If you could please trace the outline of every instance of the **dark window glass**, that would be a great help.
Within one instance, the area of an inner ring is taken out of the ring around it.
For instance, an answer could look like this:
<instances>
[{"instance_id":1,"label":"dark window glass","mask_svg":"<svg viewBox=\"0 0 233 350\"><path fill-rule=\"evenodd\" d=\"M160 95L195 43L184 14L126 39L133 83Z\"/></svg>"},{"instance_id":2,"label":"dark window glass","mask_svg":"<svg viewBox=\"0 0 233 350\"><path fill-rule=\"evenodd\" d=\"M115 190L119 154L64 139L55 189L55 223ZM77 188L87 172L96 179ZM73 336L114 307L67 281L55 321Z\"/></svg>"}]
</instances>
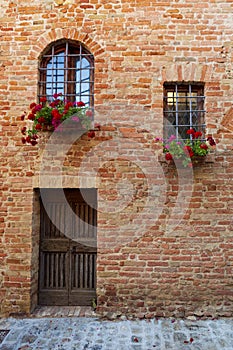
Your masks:
<instances>
[{"instance_id":1,"label":"dark window glass","mask_svg":"<svg viewBox=\"0 0 233 350\"><path fill-rule=\"evenodd\" d=\"M164 86L164 139L168 139L171 135L175 135L177 140L182 139L186 139L190 137L187 134L187 130L193 127L196 131L200 131L204 134L205 129L204 92L204 84L191 84L165 83Z\"/></svg>"}]
</instances>

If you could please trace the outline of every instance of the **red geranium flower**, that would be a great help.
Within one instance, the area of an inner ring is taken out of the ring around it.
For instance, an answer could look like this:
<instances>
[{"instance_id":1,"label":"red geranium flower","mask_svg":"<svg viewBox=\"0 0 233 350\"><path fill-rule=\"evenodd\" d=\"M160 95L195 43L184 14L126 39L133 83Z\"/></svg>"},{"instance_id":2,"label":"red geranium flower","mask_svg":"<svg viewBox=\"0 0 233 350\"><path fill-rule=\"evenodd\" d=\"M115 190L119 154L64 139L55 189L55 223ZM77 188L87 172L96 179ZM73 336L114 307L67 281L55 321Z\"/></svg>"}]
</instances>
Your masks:
<instances>
[{"instance_id":1,"label":"red geranium flower","mask_svg":"<svg viewBox=\"0 0 233 350\"><path fill-rule=\"evenodd\" d=\"M189 151L189 156L192 157L194 156L194 152L192 150L190 153Z\"/></svg>"},{"instance_id":2,"label":"red geranium flower","mask_svg":"<svg viewBox=\"0 0 233 350\"><path fill-rule=\"evenodd\" d=\"M42 109L42 105L41 104L37 104L32 110L32 113L36 114L36 112L40 111Z\"/></svg>"},{"instance_id":3,"label":"red geranium flower","mask_svg":"<svg viewBox=\"0 0 233 350\"><path fill-rule=\"evenodd\" d=\"M194 153L191 147L189 146L185 146L184 149L185 153L189 155L191 157L195 156L194 155Z\"/></svg>"},{"instance_id":4,"label":"red geranium flower","mask_svg":"<svg viewBox=\"0 0 233 350\"><path fill-rule=\"evenodd\" d=\"M95 137L95 133L92 129L92 131L89 131L87 135L89 136L87 137L94 138Z\"/></svg>"},{"instance_id":5,"label":"red geranium flower","mask_svg":"<svg viewBox=\"0 0 233 350\"><path fill-rule=\"evenodd\" d=\"M208 149L208 147L205 143L201 143L203 144L200 144L200 148L206 150Z\"/></svg>"},{"instance_id":6,"label":"red geranium flower","mask_svg":"<svg viewBox=\"0 0 233 350\"><path fill-rule=\"evenodd\" d=\"M50 106L53 108L57 106L58 106L61 101L62 100L57 99L55 100L54 101L50 103Z\"/></svg>"},{"instance_id":7,"label":"red geranium flower","mask_svg":"<svg viewBox=\"0 0 233 350\"><path fill-rule=\"evenodd\" d=\"M57 109L53 109L51 113L53 118L56 119L61 119L62 116Z\"/></svg>"},{"instance_id":8,"label":"red geranium flower","mask_svg":"<svg viewBox=\"0 0 233 350\"><path fill-rule=\"evenodd\" d=\"M215 146L216 144L214 140L210 135L208 138L207 136L207 140L211 146Z\"/></svg>"},{"instance_id":9,"label":"red geranium flower","mask_svg":"<svg viewBox=\"0 0 233 350\"><path fill-rule=\"evenodd\" d=\"M31 142L30 142L32 146L35 146L38 142L35 140L31 140Z\"/></svg>"},{"instance_id":10,"label":"red geranium flower","mask_svg":"<svg viewBox=\"0 0 233 350\"><path fill-rule=\"evenodd\" d=\"M71 107L73 107L73 103L69 101L65 104L65 108L64 106L65 110L67 110Z\"/></svg>"},{"instance_id":11,"label":"red geranium flower","mask_svg":"<svg viewBox=\"0 0 233 350\"><path fill-rule=\"evenodd\" d=\"M165 159L168 160L172 160L173 158L171 154L170 153L166 153L165 155Z\"/></svg>"},{"instance_id":12,"label":"red geranium flower","mask_svg":"<svg viewBox=\"0 0 233 350\"><path fill-rule=\"evenodd\" d=\"M45 121L46 121L44 117L40 117L39 119L38 117L38 123L43 124L41 123L45 123Z\"/></svg>"},{"instance_id":13,"label":"red geranium flower","mask_svg":"<svg viewBox=\"0 0 233 350\"><path fill-rule=\"evenodd\" d=\"M24 135L26 135L26 127L24 127L21 129L21 133Z\"/></svg>"},{"instance_id":14,"label":"red geranium flower","mask_svg":"<svg viewBox=\"0 0 233 350\"><path fill-rule=\"evenodd\" d=\"M194 138L202 137L200 136L202 136L202 132L198 131L196 133L195 131Z\"/></svg>"},{"instance_id":15,"label":"red geranium flower","mask_svg":"<svg viewBox=\"0 0 233 350\"><path fill-rule=\"evenodd\" d=\"M184 146L184 150L186 153L190 153L192 150L193 149L189 146Z\"/></svg>"},{"instance_id":16,"label":"red geranium flower","mask_svg":"<svg viewBox=\"0 0 233 350\"><path fill-rule=\"evenodd\" d=\"M42 103L47 101L47 98L45 97L40 97L40 102L42 102Z\"/></svg>"},{"instance_id":17,"label":"red geranium flower","mask_svg":"<svg viewBox=\"0 0 233 350\"><path fill-rule=\"evenodd\" d=\"M189 130L188 129L186 133L189 135L190 135L194 136L195 134L195 130L191 128Z\"/></svg>"},{"instance_id":18,"label":"red geranium flower","mask_svg":"<svg viewBox=\"0 0 233 350\"><path fill-rule=\"evenodd\" d=\"M79 101L78 103L77 101L77 106L80 107L84 107L85 105L85 103L81 101Z\"/></svg>"},{"instance_id":19,"label":"red geranium flower","mask_svg":"<svg viewBox=\"0 0 233 350\"><path fill-rule=\"evenodd\" d=\"M33 109L37 104L34 102L30 104L30 109Z\"/></svg>"},{"instance_id":20,"label":"red geranium flower","mask_svg":"<svg viewBox=\"0 0 233 350\"><path fill-rule=\"evenodd\" d=\"M35 114L31 113L28 115L28 119L31 120L35 120Z\"/></svg>"},{"instance_id":21,"label":"red geranium flower","mask_svg":"<svg viewBox=\"0 0 233 350\"><path fill-rule=\"evenodd\" d=\"M53 97L56 99L60 96L62 96L62 93L56 93L52 95L54 96Z\"/></svg>"},{"instance_id":22,"label":"red geranium flower","mask_svg":"<svg viewBox=\"0 0 233 350\"><path fill-rule=\"evenodd\" d=\"M41 130L42 129L42 125L40 124L36 124L35 129L37 130Z\"/></svg>"}]
</instances>

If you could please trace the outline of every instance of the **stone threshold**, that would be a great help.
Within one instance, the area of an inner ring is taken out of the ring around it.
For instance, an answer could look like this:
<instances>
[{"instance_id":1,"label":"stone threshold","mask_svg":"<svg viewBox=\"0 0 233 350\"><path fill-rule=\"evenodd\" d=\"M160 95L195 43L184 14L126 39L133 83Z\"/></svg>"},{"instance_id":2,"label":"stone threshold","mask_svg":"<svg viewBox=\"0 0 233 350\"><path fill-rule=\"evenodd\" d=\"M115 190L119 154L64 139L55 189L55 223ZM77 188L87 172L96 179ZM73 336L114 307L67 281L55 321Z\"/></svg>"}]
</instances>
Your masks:
<instances>
[{"instance_id":1,"label":"stone threshold","mask_svg":"<svg viewBox=\"0 0 233 350\"><path fill-rule=\"evenodd\" d=\"M37 306L36 308L30 316L32 318L38 318L49 317L53 318L68 317L96 317L96 314L92 307L86 306Z\"/></svg>"}]
</instances>

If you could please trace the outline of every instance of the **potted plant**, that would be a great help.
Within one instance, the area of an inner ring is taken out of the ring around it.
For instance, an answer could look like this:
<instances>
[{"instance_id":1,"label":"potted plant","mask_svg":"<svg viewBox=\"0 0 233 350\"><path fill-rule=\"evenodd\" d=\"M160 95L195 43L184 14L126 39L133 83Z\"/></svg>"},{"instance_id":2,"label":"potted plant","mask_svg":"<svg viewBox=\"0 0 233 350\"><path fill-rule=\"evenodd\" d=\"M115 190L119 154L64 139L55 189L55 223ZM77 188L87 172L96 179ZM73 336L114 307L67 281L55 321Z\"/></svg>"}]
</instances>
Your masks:
<instances>
[{"instance_id":1,"label":"potted plant","mask_svg":"<svg viewBox=\"0 0 233 350\"><path fill-rule=\"evenodd\" d=\"M198 131L194 131L196 130L192 128L187 131L187 135L189 135L189 139L183 141L178 141L175 135L171 135L168 140L164 140L160 138L156 138L155 141L161 143L163 147L163 151L165 154L165 159L168 161L179 160L184 167L192 167L193 163L199 158L205 157L216 144L214 139L210 135L206 139L202 139L202 132Z\"/></svg>"},{"instance_id":2,"label":"potted plant","mask_svg":"<svg viewBox=\"0 0 233 350\"><path fill-rule=\"evenodd\" d=\"M23 145L27 143L35 146L38 142L38 137L39 132L44 131L49 131L58 130L62 131L62 123L66 120L70 118L73 122L77 123L77 127L81 127L85 130L91 129L93 115L92 110L86 107L84 102L73 102L64 100L61 93L52 95L54 100L50 101L45 97L41 97L39 103L31 103L29 107L30 109L28 113L25 112L21 117L21 120L25 120L26 118L33 123L30 129L25 126L20 130L23 135L22 140Z\"/></svg>"}]
</instances>

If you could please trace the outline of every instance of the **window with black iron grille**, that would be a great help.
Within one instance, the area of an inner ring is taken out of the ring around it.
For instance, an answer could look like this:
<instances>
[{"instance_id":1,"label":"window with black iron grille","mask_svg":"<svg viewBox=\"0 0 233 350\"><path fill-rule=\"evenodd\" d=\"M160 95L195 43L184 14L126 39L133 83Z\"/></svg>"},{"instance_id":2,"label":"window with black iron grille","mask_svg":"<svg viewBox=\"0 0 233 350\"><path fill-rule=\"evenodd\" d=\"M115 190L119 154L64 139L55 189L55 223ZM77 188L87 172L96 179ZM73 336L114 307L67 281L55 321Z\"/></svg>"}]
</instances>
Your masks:
<instances>
[{"instance_id":1,"label":"window with black iron grille","mask_svg":"<svg viewBox=\"0 0 233 350\"><path fill-rule=\"evenodd\" d=\"M201 131L204 136L205 128L205 117L204 102L205 98L204 93L204 84L176 83L165 83L164 86L164 139L168 139L171 135L175 135L177 140L184 140L190 137L190 135L187 135L187 130L191 128L195 129L197 131Z\"/></svg>"},{"instance_id":2,"label":"window with black iron grille","mask_svg":"<svg viewBox=\"0 0 233 350\"><path fill-rule=\"evenodd\" d=\"M93 107L94 101L94 57L80 42L70 41L60 41L53 44L43 55L40 63L39 72L40 77L39 80L39 97L47 97L48 100L52 100L52 95L62 93L64 99L74 102L82 101L88 106Z\"/></svg>"}]
</instances>

